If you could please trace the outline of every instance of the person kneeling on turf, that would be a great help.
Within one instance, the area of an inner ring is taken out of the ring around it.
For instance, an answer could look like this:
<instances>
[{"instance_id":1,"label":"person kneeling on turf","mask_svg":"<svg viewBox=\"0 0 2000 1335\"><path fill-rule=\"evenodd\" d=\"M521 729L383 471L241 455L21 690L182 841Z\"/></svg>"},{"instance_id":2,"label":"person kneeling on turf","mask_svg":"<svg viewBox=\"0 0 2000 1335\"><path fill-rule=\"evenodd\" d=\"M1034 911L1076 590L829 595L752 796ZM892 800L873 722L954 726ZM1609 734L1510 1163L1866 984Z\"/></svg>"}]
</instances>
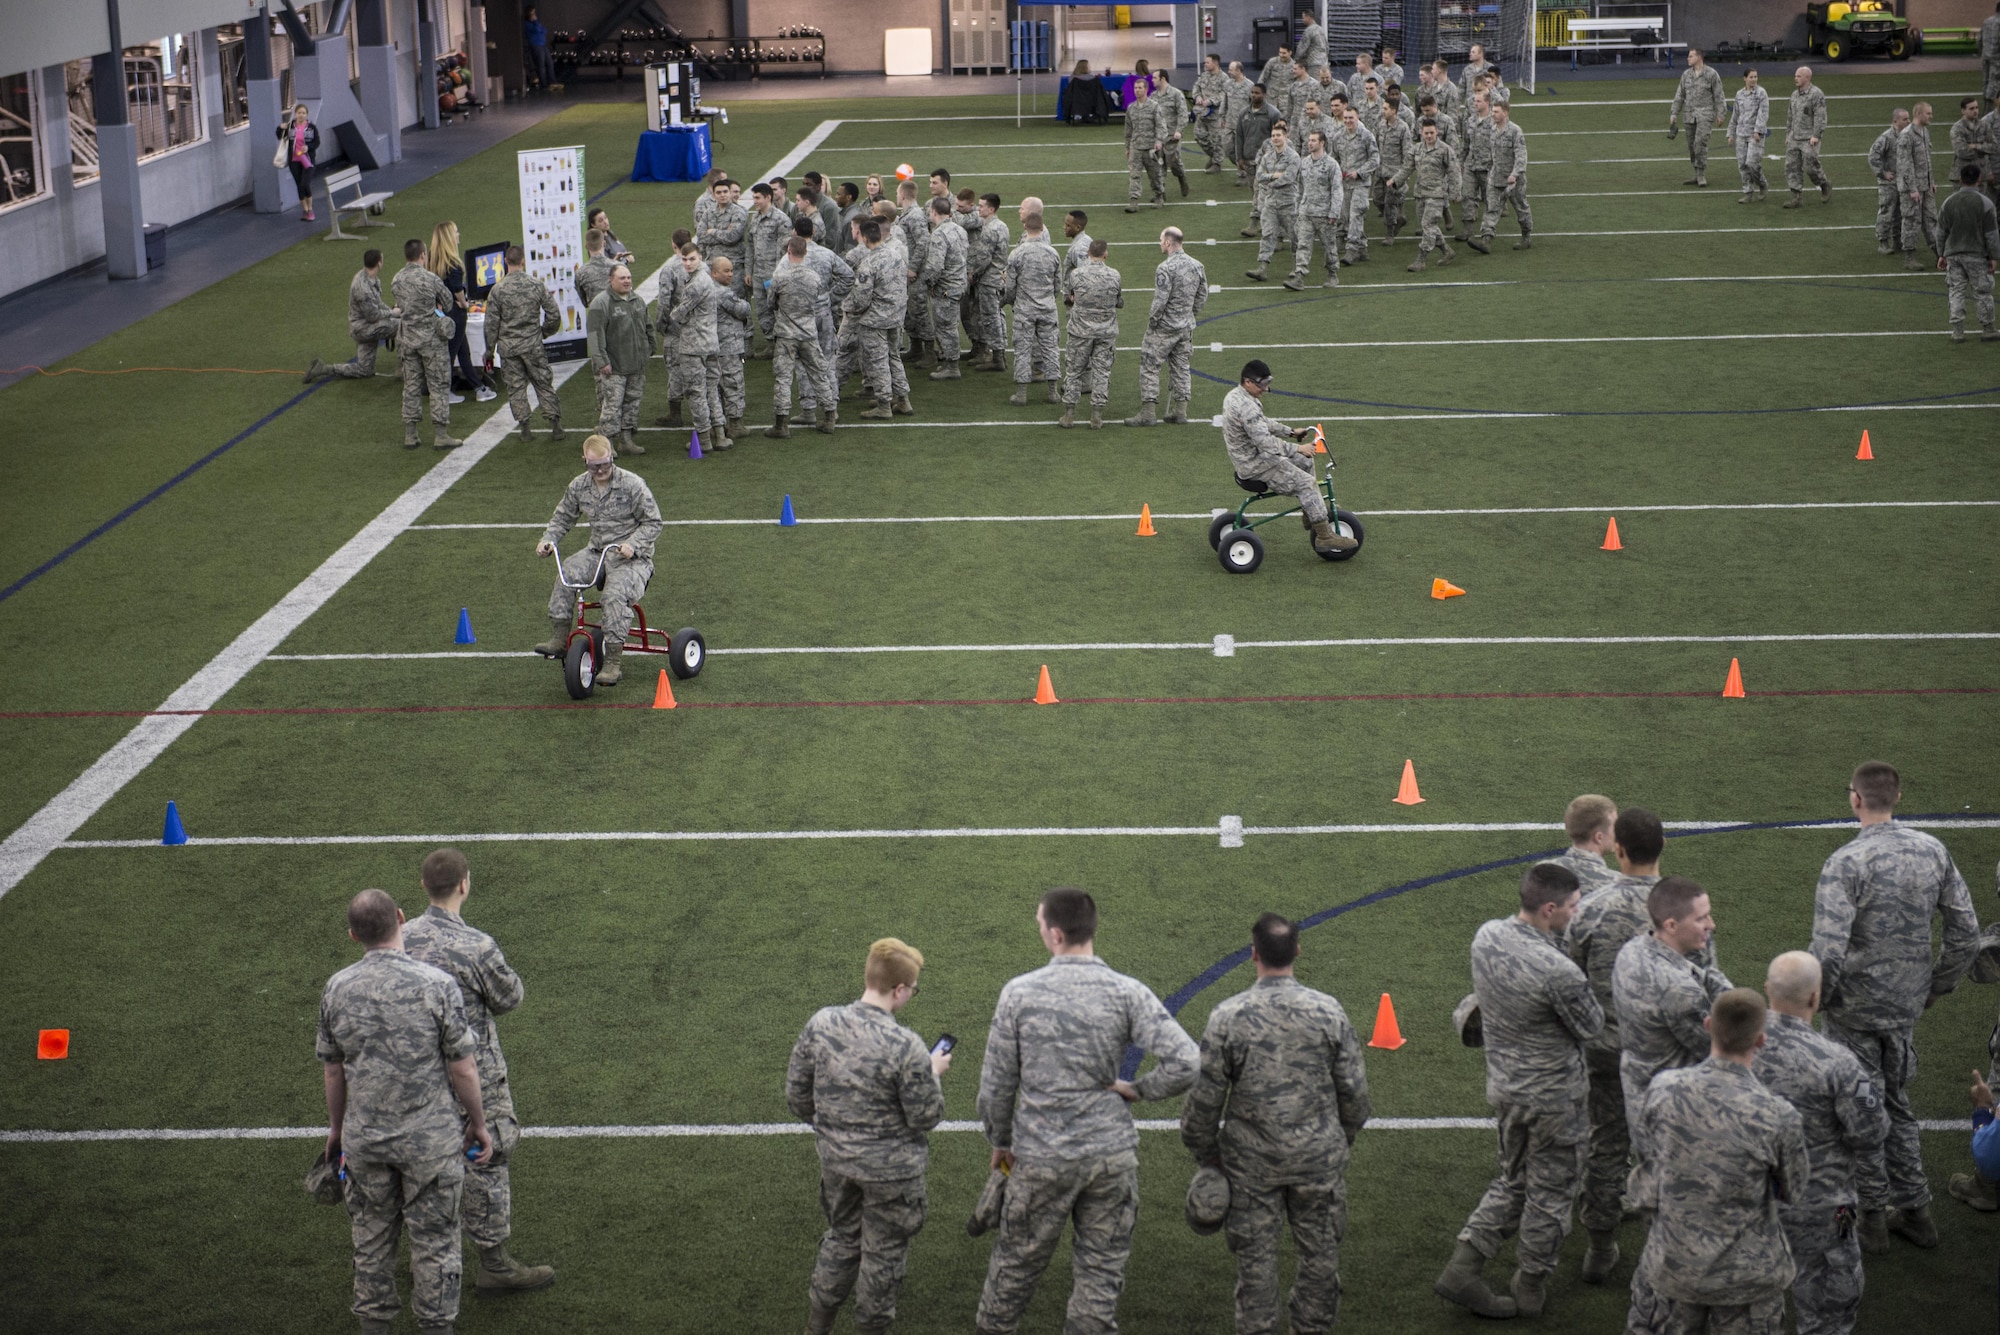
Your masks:
<instances>
[{"instance_id":1,"label":"person kneeling on turf","mask_svg":"<svg viewBox=\"0 0 2000 1335\"><path fill-rule=\"evenodd\" d=\"M536 548L537 557L554 556L557 545L581 515L591 523L589 544L565 560L549 601L552 638L533 647L536 653L553 658L563 655L575 620L578 590L569 585L586 583L603 563L604 576L600 598L605 655L595 677L597 686L613 686L622 679L621 658L635 603L642 597L653 571L654 544L662 528L661 514L648 485L641 477L614 464L611 442L595 433L584 441L582 452L586 471L570 482Z\"/></svg>"},{"instance_id":2,"label":"person kneeling on turf","mask_svg":"<svg viewBox=\"0 0 2000 1335\"><path fill-rule=\"evenodd\" d=\"M1265 416L1260 402L1271 384L1272 372L1262 360L1252 360L1244 365L1238 386L1226 394L1222 418L1224 440L1235 473L1241 481L1261 480L1270 491L1291 495L1298 501L1312 530L1312 542L1316 552L1352 550L1359 545L1355 537L1335 532L1329 522L1329 511L1314 476L1312 456L1294 448L1295 443L1311 435L1308 428L1291 429L1275 423Z\"/></svg>"}]
</instances>

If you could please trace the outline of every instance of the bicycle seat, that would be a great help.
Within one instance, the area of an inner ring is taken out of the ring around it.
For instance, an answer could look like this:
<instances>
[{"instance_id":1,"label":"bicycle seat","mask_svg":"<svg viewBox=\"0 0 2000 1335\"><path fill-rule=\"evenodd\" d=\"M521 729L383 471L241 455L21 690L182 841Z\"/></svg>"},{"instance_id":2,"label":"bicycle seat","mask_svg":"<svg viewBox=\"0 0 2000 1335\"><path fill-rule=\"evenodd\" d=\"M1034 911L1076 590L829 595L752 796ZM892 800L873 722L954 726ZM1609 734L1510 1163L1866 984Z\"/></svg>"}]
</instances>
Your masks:
<instances>
[{"instance_id":1,"label":"bicycle seat","mask_svg":"<svg viewBox=\"0 0 2000 1335\"><path fill-rule=\"evenodd\" d=\"M1261 479L1255 478L1246 478L1240 475L1235 475L1235 481L1240 488L1255 495L1267 494L1270 490L1269 485Z\"/></svg>"}]
</instances>

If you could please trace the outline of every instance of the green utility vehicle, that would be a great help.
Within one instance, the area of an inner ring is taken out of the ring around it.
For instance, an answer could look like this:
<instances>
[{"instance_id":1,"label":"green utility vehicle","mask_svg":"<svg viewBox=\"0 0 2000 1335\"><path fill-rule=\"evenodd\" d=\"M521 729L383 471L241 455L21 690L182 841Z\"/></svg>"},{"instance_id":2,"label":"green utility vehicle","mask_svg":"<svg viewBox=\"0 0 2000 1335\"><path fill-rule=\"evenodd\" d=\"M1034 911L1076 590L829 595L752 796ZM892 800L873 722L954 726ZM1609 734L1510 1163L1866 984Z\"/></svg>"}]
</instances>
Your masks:
<instances>
[{"instance_id":1,"label":"green utility vehicle","mask_svg":"<svg viewBox=\"0 0 2000 1335\"><path fill-rule=\"evenodd\" d=\"M1906 18L1896 15L1883 0L1814 0L1806 6L1808 52L1822 53L1828 61L1837 62L1858 54L1886 55L1897 60L1909 59L1920 40Z\"/></svg>"}]
</instances>

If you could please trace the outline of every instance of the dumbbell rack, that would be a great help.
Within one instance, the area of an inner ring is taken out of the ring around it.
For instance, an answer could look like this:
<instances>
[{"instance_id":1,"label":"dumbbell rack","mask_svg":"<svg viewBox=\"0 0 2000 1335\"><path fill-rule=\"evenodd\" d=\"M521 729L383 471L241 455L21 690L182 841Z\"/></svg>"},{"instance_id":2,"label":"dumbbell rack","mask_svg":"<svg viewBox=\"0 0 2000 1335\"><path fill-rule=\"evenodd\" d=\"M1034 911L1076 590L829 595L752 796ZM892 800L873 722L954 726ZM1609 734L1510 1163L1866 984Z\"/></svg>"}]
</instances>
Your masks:
<instances>
[{"instance_id":1,"label":"dumbbell rack","mask_svg":"<svg viewBox=\"0 0 2000 1335\"><path fill-rule=\"evenodd\" d=\"M758 78L770 73L815 72L823 79L826 74L826 37L815 30L799 29L787 34L738 38L687 38L661 31L625 31L592 43L581 33L551 33L550 46L561 77L570 78L588 71L608 71L615 80L623 82L629 69L636 78L646 65L661 61L686 60L695 63L703 77L718 79Z\"/></svg>"}]
</instances>

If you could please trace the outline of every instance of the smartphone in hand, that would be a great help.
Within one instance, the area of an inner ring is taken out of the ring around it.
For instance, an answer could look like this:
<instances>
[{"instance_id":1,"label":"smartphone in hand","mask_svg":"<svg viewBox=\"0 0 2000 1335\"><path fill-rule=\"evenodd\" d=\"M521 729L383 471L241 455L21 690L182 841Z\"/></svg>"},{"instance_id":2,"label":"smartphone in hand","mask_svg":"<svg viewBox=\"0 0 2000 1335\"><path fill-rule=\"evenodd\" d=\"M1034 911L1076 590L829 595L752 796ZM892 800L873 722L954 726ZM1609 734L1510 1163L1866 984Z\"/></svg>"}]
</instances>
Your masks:
<instances>
[{"instance_id":1,"label":"smartphone in hand","mask_svg":"<svg viewBox=\"0 0 2000 1335\"><path fill-rule=\"evenodd\" d=\"M934 1055L948 1055L953 1051L958 1041L955 1036L947 1032L940 1035L929 1051Z\"/></svg>"}]
</instances>

